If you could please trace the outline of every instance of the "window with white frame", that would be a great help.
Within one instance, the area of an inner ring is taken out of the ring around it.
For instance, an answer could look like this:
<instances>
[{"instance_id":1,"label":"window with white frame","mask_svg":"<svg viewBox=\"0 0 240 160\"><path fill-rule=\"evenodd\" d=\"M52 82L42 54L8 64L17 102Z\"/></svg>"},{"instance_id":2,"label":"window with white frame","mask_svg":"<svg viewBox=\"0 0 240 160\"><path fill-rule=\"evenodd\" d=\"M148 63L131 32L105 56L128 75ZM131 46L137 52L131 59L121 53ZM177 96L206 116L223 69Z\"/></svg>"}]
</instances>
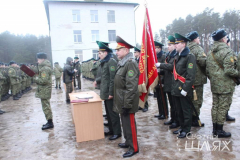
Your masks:
<instances>
[{"instance_id":1,"label":"window with white frame","mask_svg":"<svg viewBox=\"0 0 240 160\"><path fill-rule=\"evenodd\" d=\"M90 11L91 17L91 22L98 22L98 10L92 10Z\"/></svg>"},{"instance_id":2,"label":"window with white frame","mask_svg":"<svg viewBox=\"0 0 240 160\"><path fill-rule=\"evenodd\" d=\"M74 43L81 43L82 41L82 35L81 30L75 30L73 31L74 37Z\"/></svg>"},{"instance_id":3,"label":"window with white frame","mask_svg":"<svg viewBox=\"0 0 240 160\"><path fill-rule=\"evenodd\" d=\"M82 50L75 50L75 57L78 57L80 62L84 61L83 60L83 55Z\"/></svg>"},{"instance_id":4,"label":"window with white frame","mask_svg":"<svg viewBox=\"0 0 240 160\"><path fill-rule=\"evenodd\" d=\"M92 37L92 42L97 42L95 41L99 40L99 30L93 30L91 31Z\"/></svg>"},{"instance_id":5,"label":"window with white frame","mask_svg":"<svg viewBox=\"0 0 240 160\"><path fill-rule=\"evenodd\" d=\"M115 11L113 10L108 10L107 13L108 19L108 23L115 23Z\"/></svg>"},{"instance_id":6,"label":"window with white frame","mask_svg":"<svg viewBox=\"0 0 240 160\"><path fill-rule=\"evenodd\" d=\"M108 30L108 32L109 42L113 42L116 41L116 30Z\"/></svg>"},{"instance_id":7,"label":"window with white frame","mask_svg":"<svg viewBox=\"0 0 240 160\"><path fill-rule=\"evenodd\" d=\"M92 50L93 56L93 58L97 60L98 58L98 50Z\"/></svg>"},{"instance_id":8,"label":"window with white frame","mask_svg":"<svg viewBox=\"0 0 240 160\"><path fill-rule=\"evenodd\" d=\"M80 10L72 10L72 14L73 22L80 22L81 21L80 16Z\"/></svg>"}]
</instances>

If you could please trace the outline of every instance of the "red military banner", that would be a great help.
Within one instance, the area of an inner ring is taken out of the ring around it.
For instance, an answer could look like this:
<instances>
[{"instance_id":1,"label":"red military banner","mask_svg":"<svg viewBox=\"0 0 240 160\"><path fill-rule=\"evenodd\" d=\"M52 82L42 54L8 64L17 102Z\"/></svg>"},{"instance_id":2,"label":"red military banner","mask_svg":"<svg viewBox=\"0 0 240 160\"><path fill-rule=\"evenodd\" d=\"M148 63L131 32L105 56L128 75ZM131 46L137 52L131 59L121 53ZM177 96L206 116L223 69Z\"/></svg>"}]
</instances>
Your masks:
<instances>
[{"instance_id":1,"label":"red military banner","mask_svg":"<svg viewBox=\"0 0 240 160\"><path fill-rule=\"evenodd\" d=\"M149 16L148 11L147 7L144 20L143 31L142 41L140 58L139 63L139 67L140 73L138 87L140 94L139 106L143 108L148 96L149 88L153 88L152 89L157 85L158 81L158 73L155 64L157 61L154 42L152 32Z\"/></svg>"}]
</instances>

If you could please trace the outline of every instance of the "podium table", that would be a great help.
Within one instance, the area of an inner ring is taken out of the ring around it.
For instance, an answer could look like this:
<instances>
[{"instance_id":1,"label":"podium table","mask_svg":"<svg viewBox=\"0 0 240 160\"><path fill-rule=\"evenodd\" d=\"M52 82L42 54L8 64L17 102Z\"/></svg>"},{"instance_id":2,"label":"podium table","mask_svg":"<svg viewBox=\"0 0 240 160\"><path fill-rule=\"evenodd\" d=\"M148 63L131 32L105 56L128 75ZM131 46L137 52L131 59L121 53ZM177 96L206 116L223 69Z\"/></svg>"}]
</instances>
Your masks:
<instances>
[{"instance_id":1,"label":"podium table","mask_svg":"<svg viewBox=\"0 0 240 160\"><path fill-rule=\"evenodd\" d=\"M71 109L74 125L75 123L76 137L77 142L81 142L85 141L103 139L104 137L104 128L103 124L102 107L102 101L98 95L94 92L92 91L88 91L90 92L85 92L71 93L69 94L71 102L73 100L78 100L77 96L81 94L88 94L94 97L87 102L79 103L71 103Z\"/></svg>"}]
</instances>

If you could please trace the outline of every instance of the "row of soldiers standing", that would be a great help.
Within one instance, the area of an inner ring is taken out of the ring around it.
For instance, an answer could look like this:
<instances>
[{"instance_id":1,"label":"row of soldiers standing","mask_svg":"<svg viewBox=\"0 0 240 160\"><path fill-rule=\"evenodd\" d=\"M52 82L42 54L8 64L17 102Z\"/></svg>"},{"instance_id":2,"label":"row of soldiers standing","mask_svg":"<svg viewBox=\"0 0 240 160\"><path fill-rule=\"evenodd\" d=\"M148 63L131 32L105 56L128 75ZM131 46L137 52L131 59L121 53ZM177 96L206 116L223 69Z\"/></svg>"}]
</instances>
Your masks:
<instances>
[{"instance_id":1,"label":"row of soldiers standing","mask_svg":"<svg viewBox=\"0 0 240 160\"><path fill-rule=\"evenodd\" d=\"M6 100L12 95L13 96L13 100L19 100L22 96L24 94L31 90L31 84L33 79L22 71L20 70L20 66L24 64L22 64L18 65L16 62L12 61L8 64L0 62L0 101L4 101ZM27 66L33 70L36 70L36 67L34 65L30 64ZM1 111L0 111L0 113L5 113ZM11 94L9 92L11 89Z\"/></svg>"},{"instance_id":2,"label":"row of soldiers standing","mask_svg":"<svg viewBox=\"0 0 240 160\"><path fill-rule=\"evenodd\" d=\"M180 126L180 128L172 133L179 134L178 137L183 138L190 134L191 126L200 127L205 125L199 120L200 111L203 101L203 90L204 86L207 82L207 77L210 79L211 89L213 96L212 113L213 131L213 135L219 137L219 138L232 136L229 132L223 131L224 120L236 120L227 114L231 104L236 81L239 76L239 72L237 68L236 61L237 59L235 54L227 44L228 42L227 33L221 29L212 33L212 37L214 41L212 48L207 55L204 53L203 49L199 46L200 42L198 33L195 31L191 32L185 37L176 33L175 37L171 36L168 37L168 48L169 52L165 55L157 51L158 63L155 64L159 68L158 70L162 78L164 86L164 96L168 95L169 103L171 107L171 119L163 124L167 125L171 125L170 128L176 128ZM166 118L168 113L167 108L163 103L158 103L159 109L159 115L154 116L160 119ZM162 48L163 44L156 42L156 48ZM162 100L160 95L158 99Z\"/></svg>"}]
</instances>

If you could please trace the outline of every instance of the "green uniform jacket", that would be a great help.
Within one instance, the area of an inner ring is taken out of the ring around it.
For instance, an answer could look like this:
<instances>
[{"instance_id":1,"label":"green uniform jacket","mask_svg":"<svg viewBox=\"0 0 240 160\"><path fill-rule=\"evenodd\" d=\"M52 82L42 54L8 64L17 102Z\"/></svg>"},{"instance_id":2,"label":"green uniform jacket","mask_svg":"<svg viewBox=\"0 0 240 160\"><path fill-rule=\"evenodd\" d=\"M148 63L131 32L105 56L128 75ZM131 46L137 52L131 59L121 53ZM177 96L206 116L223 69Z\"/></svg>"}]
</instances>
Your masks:
<instances>
[{"instance_id":1,"label":"green uniform jacket","mask_svg":"<svg viewBox=\"0 0 240 160\"><path fill-rule=\"evenodd\" d=\"M164 63L166 58L165 54L166 53L162 51L158 53L157 54L157 59L159 63ZM163 85L164 83L164 75L161 75L161 81ZM156 85L156 88L160 88L159 83ZM161 70L159 71L163 73L165 71L163 69L159 69Z\"/></svg>"},{"instance_id":2,"label":"green uniform jacket","mask_svg":"<svg viewBox=\"0 0 240 160\"><path fill-rule=\"evenodd\" d=\"M164 71L164 92L171 92L172 84L173 73L172 75L174 58L175 57L177 53L176 54L176 50L171 51L173 52L167 54L166 57L165 63L161 63L160 65L160 69L163 69Z\"/></svg>"},{"instance_id":3,"label":"green uniform jacket","mask_svg":"<svg viewBox=\"0 0 240 160\"><path fill-rule=\"evenodd\" d=\"M54 64L54 72L55 78L60 78L62 75L63 70L58 64Z\"/></svg>"},{"instance_id":4,"label":"green uniform jacket","mask_svg":"<svg viewBox=\"0 0 240 160\"><path fill-rule=\"evenodd\" d=\"M114 106L113 110L118 113L122 113L122 108L128 108L130 109L129 113L136 113L138 110L139 100L138 83L139 75L139 71L137 62L133 59L133 55L130 51L121 61L118 62L118 66L116 72L116 74L114 80Z\"/></svg>"},{"instance_id":5,"label":"green uniform jacket","mask_svg":"<svg viewBox=\"0 0 240 160\"><path fill-rule=\"evenodd\" d=\"M223 42L214 41L214 43L212 49L208 54L206 63L207 67L206 69L207 75L210 80L211 88L212 93L219 94L226 94L234 92L235 87L235 83L232 79L232 77L238 77L239 73L237 69L235 69L234 64L234 54L232 50ZM222 70L217 63L219 63L223 68ZM212 55L213 52L216 62L214 59Z\"/></svg>"},{"instance_id":6,"label":"green uniform jacket","mask_svg":"<svg viewBox=\"0 0 240 160\"><path fill-rule=\"evenodd\" d=\"M188 47L184 47L186 48L181 52L180 57L178 53L175 57L176 61L176 65L175 67L178 74L186 79L185 83L183 83L177 79L176 81L174 78L174 76L173 75L172 82L172 89L171 94L174 96L178 96L183 97L183 96L180 92L179 87L180 87L185 91L186 91L188 96L192 97L193 95L193 91L192 87L195 80L196 68L196 60L194 55L190 53L190 51Z\"/></svg>"},{"instance_id":7,"label":"green uniform jacket","mask_svg":"<svg viewBox=\"0 0 240 160\"><path fill-rule=\"evenodd\" d=\"M75 76L81 76L81 65L79 61L77 61L75 65L75 69L78 71L75 73Z\"/></svg>"},{"instance_id":8,"label":"green uniform jacket","mask_svg":"<svg viewBox=\"0 0 240 160\"><path fill-rule=\"evenodd\" d=\"M2 85L3 84L5 79L6 79L1 72L0 70L0 91L1 91ZM0 92L0 93L1 93L1 92Z\"/></svg>"},{"instance_id":9,"label":"green uniform jacket","mask_svg":"<svg viewBox=\"0 0 240 160\"><path fill-rule=\"evenodd\" d=\"M8 72L8 73L10 80L11 85L14 85L19 83L18 76L17 71L16 73L15 67L11 66L10 65Z\"/></svg>"},{"instance_id":10,"label":"green uniform jacket","mask_svg":"<svg viewBox=\"0 0 240 160\"><path fill-rule=\"evenodd\" d=\"M51 64L49 60L45 60L40 64L38 65L39 69L39 73L38 78L36 78L37 88L36 95L35 93L36 98L45 99L49 99L51 98L52 86L52 73Z\"/></svg>"},{"instance_id":11,"label":"green uniform jacket","mask_svg":"<svg viewBox=\"0 0 240 160\"><path fill-rule=\"evenodd\" d=\"M109 95L113 96L114 81L115 73L116 75L117 62L113 57L112 59L110 52L101 62L101 80L105 83L101 83L100 86L100 98L104 100L107 100L109 96Z\"/></svg>"},{"instance_id":12,"label":"green uniform jacket","mask_svg":"<svg viewBox=\"0 0 240 160\"><path fill-rule=\"evenodd\" d=\"M207 82L207 77L205 72L206 64L206 54L205 54L203 49L198 44L194 42L190 42L188 46L190 50L190 52L194 55L195 55L197 66L195 79L194 86L203 85L201 84L206 84Z\"/></svg>"}]
</instances>

